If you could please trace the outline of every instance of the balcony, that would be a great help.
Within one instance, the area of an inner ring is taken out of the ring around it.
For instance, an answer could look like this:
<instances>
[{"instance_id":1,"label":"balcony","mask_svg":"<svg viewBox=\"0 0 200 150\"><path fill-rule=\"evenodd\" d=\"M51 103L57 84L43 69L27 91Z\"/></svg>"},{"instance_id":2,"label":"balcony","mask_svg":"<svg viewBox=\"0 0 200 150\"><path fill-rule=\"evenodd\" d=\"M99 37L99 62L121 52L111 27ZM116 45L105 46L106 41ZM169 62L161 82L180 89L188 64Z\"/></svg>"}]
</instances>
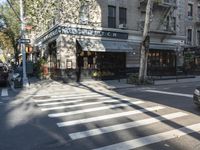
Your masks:
<instances>
[{"instance_id":1,"label":"balcony","mask_svg":"<svg viewBox=\"0 0 200 150\"><path fill-rule=\"evenodd\" d=\"M163 25L158 29L150 29L150 33L158 34L165 35L176 35L176 28L171 25ZM138 25L137 30L139 31L143 31L144 29L144 25L145 21L138 21Z\"/></svg>"},{"instance_id":2,"label":"balcony","mask_svg":"<svg viewBox=\"0 0 200 150\"><path fill-rule=\"evenodd\" d=\"M154 6L163 7L176 7L177 6L176 1L177 0L155 0L154 2ZM146 5L148 0L140 0L140 5L144 5L145 4Z\"/></svg>"}]
</instances>

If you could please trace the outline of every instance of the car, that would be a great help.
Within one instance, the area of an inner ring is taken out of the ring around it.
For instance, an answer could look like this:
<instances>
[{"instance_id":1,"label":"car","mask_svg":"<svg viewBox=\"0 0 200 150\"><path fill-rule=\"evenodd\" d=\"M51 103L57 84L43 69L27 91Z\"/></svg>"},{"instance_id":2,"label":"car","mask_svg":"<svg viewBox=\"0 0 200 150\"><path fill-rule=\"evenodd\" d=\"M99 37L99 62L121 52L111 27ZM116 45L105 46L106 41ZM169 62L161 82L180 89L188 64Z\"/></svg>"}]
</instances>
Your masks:
<instances>
[{"instance_id":1,"label":"car","mask_svg":"<svg viewBox=\"0 0 200 150\"><path fill-rule=\"evenodd\" d=\"M195 104L200 107L200 87L197 87L194 92L193 96L193 100L194 104Z\"/></svg>"},{"instance_id":2,"label":"car","mask_svg":"<svg viewBox=\"0 0 200 150\"><path fill-rule=\"evenodd\" d=\"M8 67L5 63L0 63L0 86L8 85L7 84L9 70Z\"/></svg>"}]
</instances>

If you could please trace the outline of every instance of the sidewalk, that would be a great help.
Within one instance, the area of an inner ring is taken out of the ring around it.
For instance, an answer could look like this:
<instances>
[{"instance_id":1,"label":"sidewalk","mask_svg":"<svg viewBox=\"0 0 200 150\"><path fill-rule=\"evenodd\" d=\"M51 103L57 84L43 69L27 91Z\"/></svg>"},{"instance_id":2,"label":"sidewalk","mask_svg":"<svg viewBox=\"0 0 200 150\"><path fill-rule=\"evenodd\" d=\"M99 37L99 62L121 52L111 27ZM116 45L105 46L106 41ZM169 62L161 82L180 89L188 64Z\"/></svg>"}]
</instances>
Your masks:
<instances>
[{"instance_id":1,"label":"sidewalk","mask_svg":"<svg viewBox=\"0 0 200 150\"><path fill-rule=\"evenodd\" d=\"M196 76L194 77L188 78L184 78L170 79L156 80L154 81L154 85L159 85L172 84L183 83L196 82L200 82L200 76Z\"/></svg>"},{"instance_id":2,"label":"sidewalk","mask_svg":"<svg viewBox=\"0 0 200 150\"><path fill-rule=\"evenodd\" d=\"M58 85L68 85L66 84L73 86L86 86L90 88L99 89L105 89L112 90L130 88L136 88L137 86L138 85L128 84L127 85L126 79L116 80L100 81L92 80L84 81L79 83L73 82L65 84L67 83L65 83L52 80L40 80L36 78L30 78L29 81L30 82L30 86L28 87L28 91L32 91L36 90L40 88L45 88L45 86ZM154 85L160 85L175 84L193 82L200 82L200 76L195 76L197 77L189 78L171 79L164 79L154 80ZM14 89L17 91L21 91L19 90L25 91L27 90L18 89Z\"/></svg>"},{"instance_id":3,"label":"sidewalk","mask_svg":"<svg viewBox=\"0 0 200 150\"><path fill-rule=\"evenodd\" d=\"M86 85L89 87L95 88L99 88L102 87L110 90L121 89L130 88L134 88L138 87L138 85L128 84L127 85L126 79L120 79L122 80L117 80L101 81L85 81L80 83ZM161 85L176 84L183 83L196 82L200 82L200 76L196 76L196 77L185 78L169 79L163 78L165 79L154 80L154 85ZM145 86L149 86L147 85L142 85Z\"/></svg>"},{"instance_id":4,"label":"sidewalk","mask_svg":"<svg viewBox=\"0 0 200 150\"><path fill-rule=\"evenodd\" d=\"M127 84L126 79L122 79L120 80L116 80L100 81L93 81L95 80L81 82L81 84L85 85L92 88L105 88L109 90L120 89L129 88L133 88L137 86L132 84Z\"/></svg>"}]
</instances>

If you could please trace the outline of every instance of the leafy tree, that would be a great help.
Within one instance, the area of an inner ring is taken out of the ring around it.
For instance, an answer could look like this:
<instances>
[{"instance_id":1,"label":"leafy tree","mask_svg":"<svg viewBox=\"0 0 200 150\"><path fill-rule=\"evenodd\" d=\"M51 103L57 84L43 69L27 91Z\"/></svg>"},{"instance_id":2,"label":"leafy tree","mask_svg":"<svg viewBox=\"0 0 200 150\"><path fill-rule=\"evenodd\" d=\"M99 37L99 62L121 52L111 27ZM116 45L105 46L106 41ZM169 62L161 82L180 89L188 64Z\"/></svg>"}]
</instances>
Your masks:
<instances>
[{"instance_id":1,"label":"leafy tree","mask_svg":"<svg viewBox=\"0 0 200 150\"><path fill-rule=\"evenodd\" d=\"M8 53L13 53L17 48L16 39L19 38L19 20L16 16L16 15L7 3L5 3L0 6L0 39L0 47L4 50L6 50L10 52Z\"/></svg>"}]
</instances>

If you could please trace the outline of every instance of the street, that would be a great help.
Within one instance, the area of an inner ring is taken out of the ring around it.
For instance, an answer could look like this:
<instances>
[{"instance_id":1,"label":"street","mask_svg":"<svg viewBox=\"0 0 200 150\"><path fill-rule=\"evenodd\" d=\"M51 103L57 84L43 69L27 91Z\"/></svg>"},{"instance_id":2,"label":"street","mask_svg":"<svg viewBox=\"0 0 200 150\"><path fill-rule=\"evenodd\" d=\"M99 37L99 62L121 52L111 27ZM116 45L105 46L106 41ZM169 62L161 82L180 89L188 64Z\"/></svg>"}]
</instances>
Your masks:
<instances>
[{"instance_id":1,"label":"street","mask_svg":"<svg viewBox=\"0 0 200 150\"><path fill-rule=\"evenodd\" d=\"M128 149L147 150L200 150L200 109L192 103L192 95L195 88L200 82L172 84L167 85L147 86L140 87L109 90L104 87L98 85L98 81L94 84L82 83L78 84L74 83L70 84L65 84L54 81L40 81L27 90L19 90L13 91L8 87L1 87L0 106L0 150L67 150L86 150L90 149L103 150L124 150Z\"/></svg>"}]
</instances>

